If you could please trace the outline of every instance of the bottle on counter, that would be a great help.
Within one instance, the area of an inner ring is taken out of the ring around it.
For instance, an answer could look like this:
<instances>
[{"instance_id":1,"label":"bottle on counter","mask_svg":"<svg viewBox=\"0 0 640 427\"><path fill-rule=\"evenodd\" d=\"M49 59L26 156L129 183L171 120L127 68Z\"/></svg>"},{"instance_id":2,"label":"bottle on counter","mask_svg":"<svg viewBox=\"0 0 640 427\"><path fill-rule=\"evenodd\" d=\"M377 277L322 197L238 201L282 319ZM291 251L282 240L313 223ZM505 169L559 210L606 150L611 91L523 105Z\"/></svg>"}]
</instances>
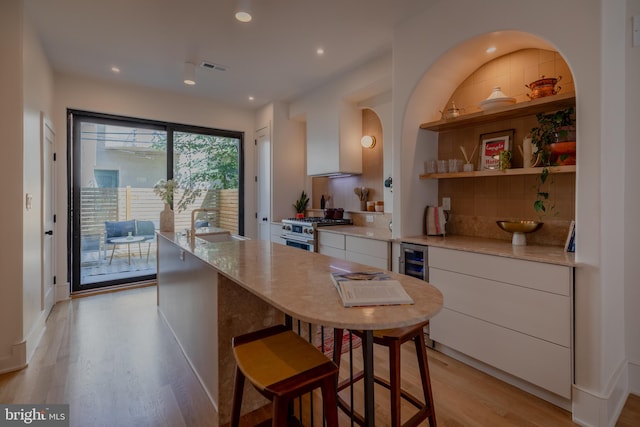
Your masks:
<instances>
[{"instance_id":1,"label":"bottle on counter","mask_svg":"<svg viewBox=\"0 0 640 427\"><path fill-rule=\"evenodd\" d=\"M326 203L325 201L324 194L321 195L320 203L320 207L321 209L325 209L325 203Z\"/></svg>"}]
</instances>

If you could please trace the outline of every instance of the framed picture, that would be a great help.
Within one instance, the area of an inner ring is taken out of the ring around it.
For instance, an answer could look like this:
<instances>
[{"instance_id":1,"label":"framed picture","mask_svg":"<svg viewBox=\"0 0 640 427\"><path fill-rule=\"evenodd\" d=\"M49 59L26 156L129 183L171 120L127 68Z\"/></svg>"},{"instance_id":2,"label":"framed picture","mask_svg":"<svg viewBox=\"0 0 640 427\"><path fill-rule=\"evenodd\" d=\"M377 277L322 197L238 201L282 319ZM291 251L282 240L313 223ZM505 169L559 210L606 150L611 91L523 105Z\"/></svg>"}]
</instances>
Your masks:
<instances>
[{"instance_id":1,"label":"framed picture","mask_svg":"<svg viewBox=\"0 0 640 427\"><path fill-rule=\"evenodd\" d=\"M568 252L575 252L575 221L572 220L570 225L568 234L565 245L565 251Z\"/></svg>"},{"instance_id":2,"label":"framed picture","mask_svg":"<svg viewBox=\"0 0 640 427\"><path fill-rule=\"evenodd\" d=\"M514 138L515 130L513 129L505 130L491 133L481 134L480 137L480 150L478 170L495 170L500 169L500 152L505 151L509 151Z\"/></svg>"}]
</instances>

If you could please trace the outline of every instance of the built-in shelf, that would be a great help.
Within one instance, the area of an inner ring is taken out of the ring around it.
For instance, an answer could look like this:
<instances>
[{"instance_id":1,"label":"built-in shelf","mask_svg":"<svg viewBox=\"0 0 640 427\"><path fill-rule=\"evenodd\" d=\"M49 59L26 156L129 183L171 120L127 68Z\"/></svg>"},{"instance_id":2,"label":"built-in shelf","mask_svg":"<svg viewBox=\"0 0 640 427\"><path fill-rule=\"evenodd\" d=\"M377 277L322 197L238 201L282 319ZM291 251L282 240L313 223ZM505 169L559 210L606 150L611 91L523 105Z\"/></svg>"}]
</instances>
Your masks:
<instances>
[{"instance_id":1,"label":"built-in shelf","mask_svg":"<svg viewBox=\"0 0 640 427\"><path fill-rule=\"evenodd\" d=\"M575 92L569 92L518 103L505 107L486 112L484 111L462 115L454 119L445 120L443 119L421 124L420 128L438 132L443 131L457 129L498 120L509 119L553 111L575 106Z\"/></svg>"},{"instance_id":2,"label":"built-in shelf","mask_svg":"<svg viewBox=\"0 0 640 427\"><path fill-rule=\"evenodd\" d=\"M466 172L442 173L423 174L418 177L421 179L433 179L438 178L442 179L457 178L482 177L501 176L533 175L537 175L541 173L542 167L536 167L534 168L517 168L502 170L489 170ZM553 166L549 167L550 173L576 173L576 165L568 165L566 166Z\"/></svg>"}]
</instances>

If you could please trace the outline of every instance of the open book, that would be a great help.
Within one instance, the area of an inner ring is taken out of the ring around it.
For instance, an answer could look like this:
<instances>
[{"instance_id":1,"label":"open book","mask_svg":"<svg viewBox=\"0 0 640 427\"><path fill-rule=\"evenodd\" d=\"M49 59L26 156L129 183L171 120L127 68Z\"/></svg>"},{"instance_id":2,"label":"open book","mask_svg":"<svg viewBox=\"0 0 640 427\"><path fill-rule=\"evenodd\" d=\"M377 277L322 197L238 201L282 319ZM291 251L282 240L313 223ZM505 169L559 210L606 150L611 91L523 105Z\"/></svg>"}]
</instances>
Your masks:
<instances>
[{"instance_id":1,"label":"open book","mask_svg":"<svg viewBox=\"0 0 640 427\"><path fill-rule=\"evenodd\" d=\"M399 281L393 279L389 276L382 272L350 272L346 273L331 273L331 277L333 281L345 307L361 306L384 305L413 304L414 302L404 289Z\"/></svg>"}]
</instances>

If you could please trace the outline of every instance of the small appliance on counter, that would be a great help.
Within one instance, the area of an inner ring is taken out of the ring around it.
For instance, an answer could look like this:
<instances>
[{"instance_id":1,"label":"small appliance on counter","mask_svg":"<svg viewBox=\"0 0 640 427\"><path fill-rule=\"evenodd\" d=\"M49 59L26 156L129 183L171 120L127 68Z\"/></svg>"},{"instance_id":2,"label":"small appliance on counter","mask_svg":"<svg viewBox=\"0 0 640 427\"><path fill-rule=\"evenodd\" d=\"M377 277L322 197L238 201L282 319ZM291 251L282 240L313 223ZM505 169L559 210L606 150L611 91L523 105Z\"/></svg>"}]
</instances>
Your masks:
<instances>
[{"instance_id":1,"label":"small appliance on counter","mask_svg":"<svg viewBox=\"0 0 640 427\"><path fill-rule=\"evenodd\" d=\"M286 245L306 250L312 252L316 252L317 227L322 227L336 225L349 225L353 224L352 220L342 218L343 209L340 209L340 218L312 217L282 219L282 231L281 238L285 240ZM327 209L325 209L325 217Z\"/></svg>"},{"instance_id":2,"label":"small appliance on counter","mask_svg":"<svg viewBox=\"0 0 640 427\"><path fill-rule=\"evenodd\" d=\"M426 234L432 236L443 236L446 234L445 227L447 220L447 215L445 211L442 207L434 206L428 206L426 210Z\"/></svg>"}]
</instances>

